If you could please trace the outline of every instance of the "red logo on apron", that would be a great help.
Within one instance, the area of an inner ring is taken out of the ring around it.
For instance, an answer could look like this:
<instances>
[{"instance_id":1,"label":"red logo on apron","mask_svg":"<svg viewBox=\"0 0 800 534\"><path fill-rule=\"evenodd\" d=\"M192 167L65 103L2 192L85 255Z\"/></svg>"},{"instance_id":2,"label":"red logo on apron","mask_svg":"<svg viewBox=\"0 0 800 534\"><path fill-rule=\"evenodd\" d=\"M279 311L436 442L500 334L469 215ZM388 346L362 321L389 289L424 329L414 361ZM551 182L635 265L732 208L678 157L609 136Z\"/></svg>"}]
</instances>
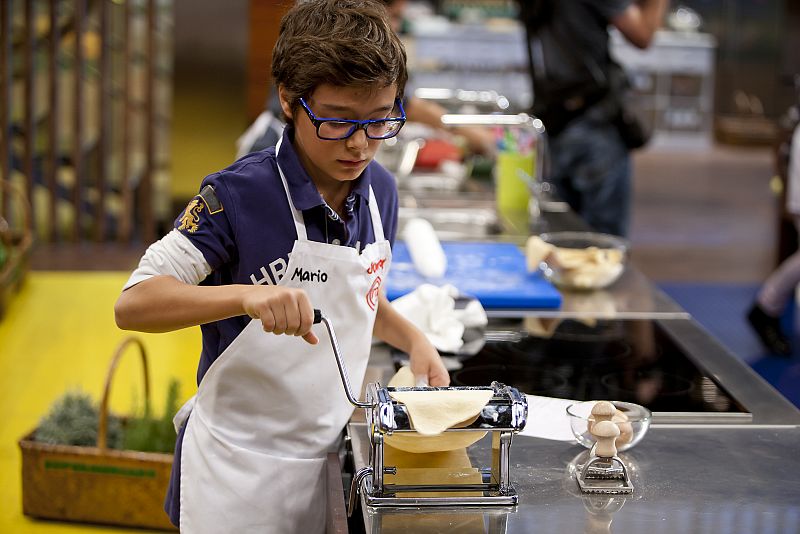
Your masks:
<instances>
[{"instance_id":1,"label":"red logo on apron","mask_svg":"<svg viewBox=\"0 0 800 534\"><path fill-rule=\"evenodd\" d=\"M383 258L376 262L372 262L370 266L367 270L368 275L369 274L373 274L380 270L384 269L386 258Z\"/></svg>"},{"instance_id":2,"label":"red logo on apron","mask_svg":"<svg viewBox=\"0 0 800 534\"><path fill-rule=\"evenodd\" d=\"M376 277L366 295L366 301L370 309L374 311L378 305L379 297L379 289L381 285L382 281L381 276Z\"/></svg>"}]
</instances>

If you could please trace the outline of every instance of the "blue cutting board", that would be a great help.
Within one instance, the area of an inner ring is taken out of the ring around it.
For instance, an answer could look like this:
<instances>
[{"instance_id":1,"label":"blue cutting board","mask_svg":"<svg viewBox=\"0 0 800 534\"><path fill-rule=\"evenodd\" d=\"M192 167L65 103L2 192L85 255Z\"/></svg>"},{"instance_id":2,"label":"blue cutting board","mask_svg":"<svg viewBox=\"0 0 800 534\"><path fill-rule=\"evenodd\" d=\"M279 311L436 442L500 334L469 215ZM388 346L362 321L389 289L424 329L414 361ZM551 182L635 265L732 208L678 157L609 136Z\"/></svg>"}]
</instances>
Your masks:
<instances>
[{"instance_id":1,"label":"blue cutting board","mask_svg":"<svg viewBox=\"0 0 800 534\"><path fill-rule=\"evenodd\" d=\"M476 297L486 309L497 309L560 308L561 296L555 287L538 273L528 273L524 254L520 248L511 243L462 242L443 242L442 247L447 258L447 271L442 279L428 279L419 274L413 265L408 249L404 242L399 241L393 246L392 263L386 287L387 297L391 300L409 293L425 282L436 285L451 284L464 294Z\"/></svg>"}]
</instances>

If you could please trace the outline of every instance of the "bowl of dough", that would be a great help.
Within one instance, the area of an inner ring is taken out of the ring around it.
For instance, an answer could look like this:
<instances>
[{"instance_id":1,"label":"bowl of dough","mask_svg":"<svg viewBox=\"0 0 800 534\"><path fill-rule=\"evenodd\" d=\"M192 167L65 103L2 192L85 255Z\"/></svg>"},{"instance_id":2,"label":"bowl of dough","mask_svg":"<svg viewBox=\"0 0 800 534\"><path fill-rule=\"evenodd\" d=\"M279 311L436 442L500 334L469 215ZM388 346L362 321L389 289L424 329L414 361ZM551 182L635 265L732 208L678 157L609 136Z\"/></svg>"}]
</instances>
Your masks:
<instances>
[{"instance_id":1,"label":"bowl of dough","mask_svg":"<svg viewBox=\"0 0 800 534\"><path fill-rule=\"evenodd\" d=\"M578 442L586 448L591 448L596 441L591 431L595 423L603 419L612 421L618 426L620 433L615 442L617 451L621 452L630 449L640 442L648 431L652 418L652 414L649 409L637 404L619 401L587 401L570 404L566 409L572 432Z\"/></svg>"},{"instance_id":2,"label":"bowl of dough","mask_svg":"<svg viewBox=\"0 0 800 534\"><path fill-rule=\"evenodd\" d=\"M561 288L576 290L593 290L607 287L616 281L624 270L628 248L628 241L615 235L591 232L553 232L529 237L526 247L526 253L529 271L540 270L546 278Z\"/></svg>"}]
</instances>

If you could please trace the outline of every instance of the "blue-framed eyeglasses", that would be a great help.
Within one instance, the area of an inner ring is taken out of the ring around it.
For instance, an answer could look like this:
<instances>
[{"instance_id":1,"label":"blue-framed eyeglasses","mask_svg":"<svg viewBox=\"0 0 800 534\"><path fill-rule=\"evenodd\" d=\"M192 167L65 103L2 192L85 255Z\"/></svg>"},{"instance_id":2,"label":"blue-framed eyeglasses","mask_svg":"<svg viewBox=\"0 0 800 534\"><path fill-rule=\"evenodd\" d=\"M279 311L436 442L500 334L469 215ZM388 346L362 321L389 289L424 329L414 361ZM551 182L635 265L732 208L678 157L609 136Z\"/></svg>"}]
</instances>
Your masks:
<instances>
[{"instance_id":1,"label":"blue-framed eyeglasses","mask_svg":"<svg viewBox=\"0 0 800 534\"><path fill-rule=\"evenodd\" d=\"M367 137L371 139L386 139L396 136L406 121L406 115L400 99L395 99L395 106L400 110L401 116L382 119L360 120L354 120L335 118L320 118L314 115L302 97L299 101L312 123L316 128L317 136L324 140L340 140L347 139L360 129L364 130Z\"/></svg>"}]
</instances>

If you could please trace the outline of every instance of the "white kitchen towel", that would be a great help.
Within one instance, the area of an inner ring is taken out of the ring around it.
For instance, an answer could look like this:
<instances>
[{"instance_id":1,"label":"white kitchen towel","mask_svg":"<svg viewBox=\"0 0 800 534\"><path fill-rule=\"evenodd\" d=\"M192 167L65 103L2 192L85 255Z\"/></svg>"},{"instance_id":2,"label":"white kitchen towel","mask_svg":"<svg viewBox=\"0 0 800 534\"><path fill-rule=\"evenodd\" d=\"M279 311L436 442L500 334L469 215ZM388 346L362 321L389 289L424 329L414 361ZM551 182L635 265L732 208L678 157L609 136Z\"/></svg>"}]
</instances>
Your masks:
<instances>
[{"instance_id":1,"label":"white kitchen towel","mask_svg":"<svg viewBox=\"0 0 800 534\"><path fill-rule=\"evenodd\" d=\"M800 217L800 126L795 128L791 141L789 161L786 183L787 181L786 207L788 212L796 217Z\"/></svg>"},{"instance_id":2,"label":"white kitchen towel","mask_svg":"<svg viewBox=\"0 0 800 534\"><path fill-rule=\"evenodd\" d=\"M477 300L470 301L465 308L456 310L455 305L455 300L459 295L458 289L451 285L445 285L440 287L430 284L422 284L412 292L396 299L392 303L393 307L402 315L425 333L429 340L439 351L448 352L457 352L463 344L464 329L485 326L488 321L485 311Z\"/></svg>"},{"instance_id":3,"label":"white kitchen towel","mask_svg":"<svg viewBox=\"0 0 800 534\"><path fill-rule=\"evenodd\" d=\"M488 318L485 310L479 300L473 298L469 300L464 308L455 308L454 314L462 323L467 328L478 328L485 327L488 323ZM454 299L459 296L458 291L453 285L446 285L442 288L448 290L450 294Z\"/></svg>"}]
</instances>

